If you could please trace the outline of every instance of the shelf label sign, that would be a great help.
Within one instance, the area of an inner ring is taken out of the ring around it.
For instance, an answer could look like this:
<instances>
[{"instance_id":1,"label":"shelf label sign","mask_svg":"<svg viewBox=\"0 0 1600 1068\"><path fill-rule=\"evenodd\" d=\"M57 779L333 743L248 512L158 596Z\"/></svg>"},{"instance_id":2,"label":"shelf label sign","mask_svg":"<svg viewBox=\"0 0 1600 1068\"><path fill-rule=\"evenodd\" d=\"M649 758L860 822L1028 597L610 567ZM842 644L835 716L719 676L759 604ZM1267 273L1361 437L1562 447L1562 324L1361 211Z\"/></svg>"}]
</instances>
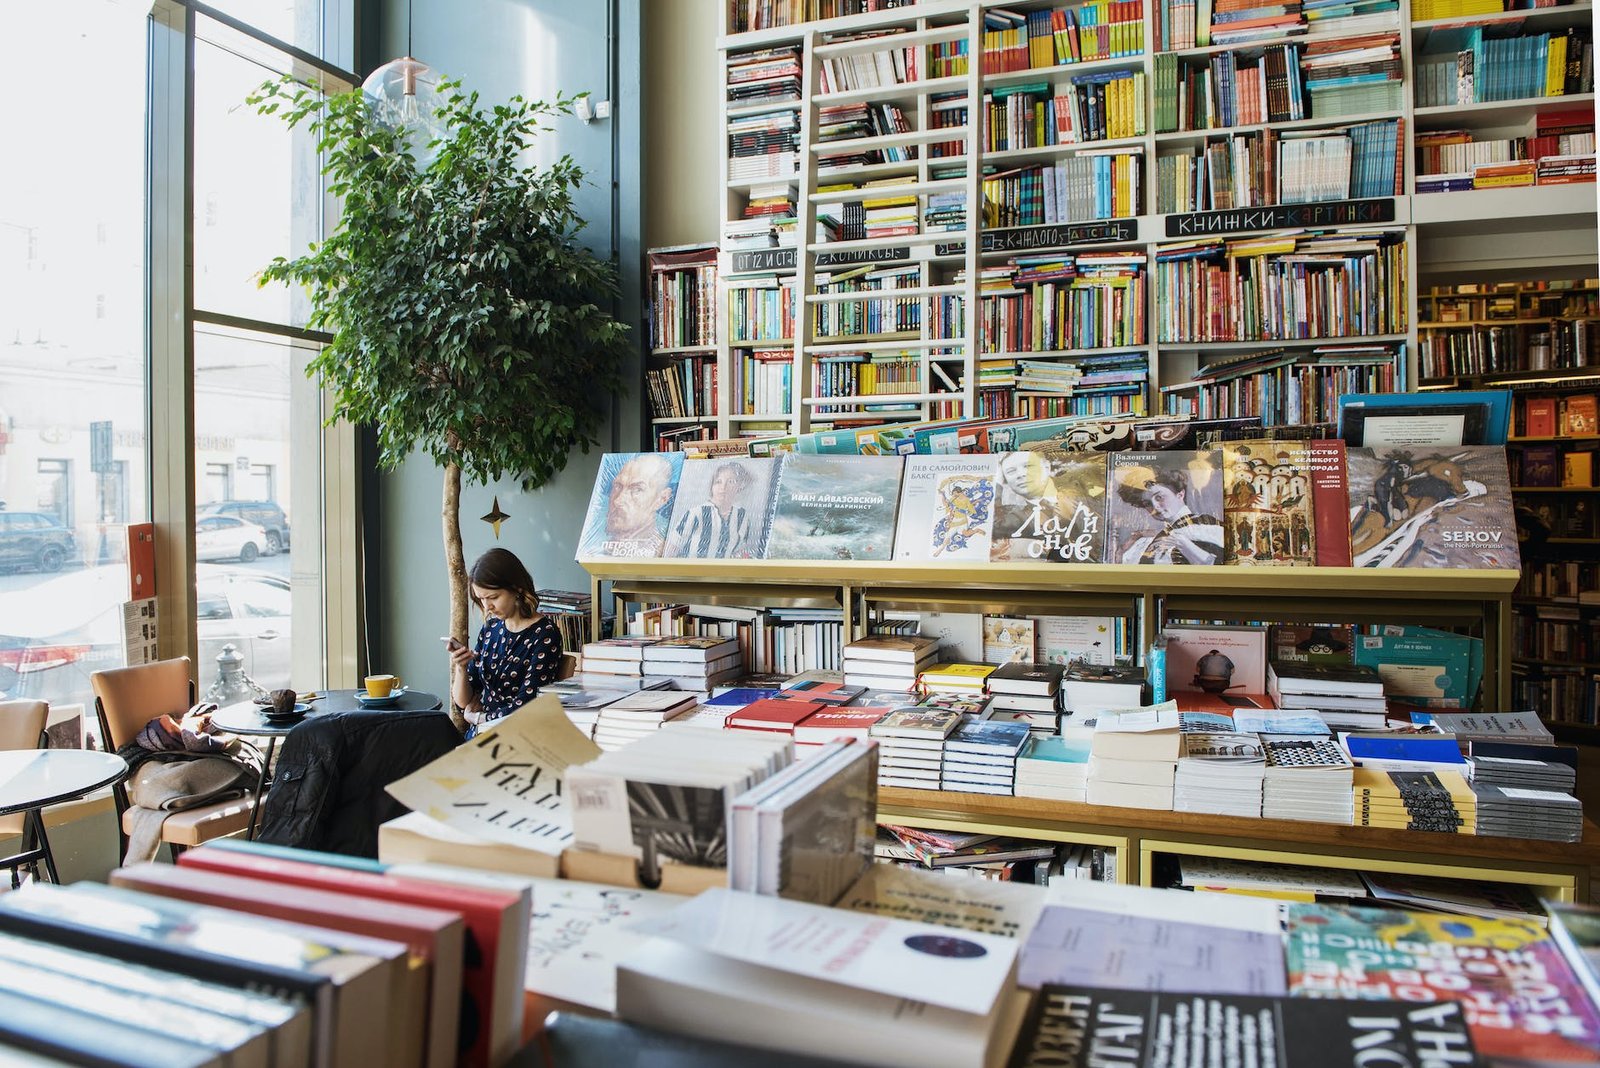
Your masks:
<instances>
[{"instance_id":1,"label":"shelf label sign","mask_svg":"<svg viewBox=\"0 0 1600 1068\"><path fill-rule=\"evenodd\" d=\"M1010 252L1078 245L1125 243L1137 240L1137 225L1134 219L1074 224L1050 224L985 231L981 236L980 250L984 252ZM965 241L936 244L935 253L940 256L964 254Z\"/></svg>"},{"instance_id":2,"label":"shelf label sign","mask_svg":"<svg viewBox=\"0 0 1600 1068\"><path fill-rule=\"evenodd\" d=\"M1392 197L1317 203L1272 205L1261 207L1168 215L1166 219L1166 237L1200 236L1228 232L1247 232L1297 228L1307 228L1391 222L1395 220L1395 203Z\"/></svg>"},{"instance_id":3,"label":"shelf label sign","mask_svg":"<svg viewBox=\"0 0 1600 1068\"><path fill-rule=\"evenodd\" d=\"M731 271L735 273L762 271L795 271L797 264L797 251L794 247L757 250L740 250L731 253ZM901 246L834 252L818 252L813 259L817 267L830 267L848 264L877 263L904 261L910 259L910 248Z\"/></svg>"}]
</instances>

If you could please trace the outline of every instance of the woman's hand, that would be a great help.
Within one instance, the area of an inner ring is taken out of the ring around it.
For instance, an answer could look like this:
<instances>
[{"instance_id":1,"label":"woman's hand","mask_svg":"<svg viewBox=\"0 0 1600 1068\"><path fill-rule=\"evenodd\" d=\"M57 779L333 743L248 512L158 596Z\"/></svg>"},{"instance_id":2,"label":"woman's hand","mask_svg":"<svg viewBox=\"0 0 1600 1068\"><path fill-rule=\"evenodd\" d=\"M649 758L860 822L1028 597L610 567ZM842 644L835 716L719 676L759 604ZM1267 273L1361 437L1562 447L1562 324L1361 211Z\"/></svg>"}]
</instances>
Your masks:
<instances>
[{"instance_id":1,"label":"woman's hand","mask_svg":"<svg viewBox=\"0 0 1600 1068\"><path fill-rule=\"evenodd\" d=\"M470 647L458 644L450 647L447 651L451 663L454 668L464 668L471 662L475 655Z\"/></svg>"}]
</instances>

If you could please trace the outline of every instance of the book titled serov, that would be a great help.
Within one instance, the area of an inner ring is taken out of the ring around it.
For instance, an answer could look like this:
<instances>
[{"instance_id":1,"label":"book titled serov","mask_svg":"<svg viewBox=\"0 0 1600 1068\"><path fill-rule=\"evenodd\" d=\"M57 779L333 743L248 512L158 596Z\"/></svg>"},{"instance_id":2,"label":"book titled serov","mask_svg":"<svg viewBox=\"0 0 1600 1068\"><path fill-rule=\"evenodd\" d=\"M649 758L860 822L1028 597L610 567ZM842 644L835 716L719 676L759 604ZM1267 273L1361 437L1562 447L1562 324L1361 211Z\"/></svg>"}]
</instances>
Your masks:
<instances>
[{"instance_id":1,"label":"book titled serov","mask_svg":"<svg viewBox=\"0 0 1600 1068\"><path fill-rule=\"evenodd\" d=\"M1520 563L1516 526L1512 510L1506 454L1503 446L1446 446L1356 448L1348 449L1348 483L1353 564L1359 567L1406 567L1519 569Z\"/></svg>"}]
</instances>

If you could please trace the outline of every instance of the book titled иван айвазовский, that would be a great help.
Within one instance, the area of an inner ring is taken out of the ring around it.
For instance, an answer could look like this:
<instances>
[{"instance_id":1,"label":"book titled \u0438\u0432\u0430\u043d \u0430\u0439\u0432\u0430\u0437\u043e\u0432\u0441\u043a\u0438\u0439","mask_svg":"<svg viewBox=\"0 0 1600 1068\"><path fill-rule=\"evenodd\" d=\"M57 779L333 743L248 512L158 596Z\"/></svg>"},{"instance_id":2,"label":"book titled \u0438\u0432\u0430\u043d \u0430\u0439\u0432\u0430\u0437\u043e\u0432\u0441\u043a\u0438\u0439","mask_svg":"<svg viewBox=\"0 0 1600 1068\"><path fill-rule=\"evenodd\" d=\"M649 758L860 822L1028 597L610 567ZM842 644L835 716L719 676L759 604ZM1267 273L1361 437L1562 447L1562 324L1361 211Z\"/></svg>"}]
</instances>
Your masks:
<instances>
[{"instance_id":1,"label":"book titled \u0438\u0432\u0430\u043d \u0430\u0439\u0432\u0430\u0437\u043e\u0432\u0441\u043a\u0438\u0439","mask_svg":"<svg viewBox=\"0 0 1600 1068\"><path fill-rule=\"evenodd\" d=\"M1275 1065L1281 1068L1354 1068L1371 1065L1447 1065L1457 1068L1486 1064L1474 1049L1461 1006L1453 1001L1420 1004L1390 1000L1315 1001L1273 997L1172 993L1046 985L1035 1000L1014 1048L1010 1068L1089 1068L1102 1065Z\"/></svg>"},{"instance_id":2,"label":"book titled \u0438\u0432\u0430\u043d \u0430\u0439\u0432\u0430\u0437\u043e\u0432\u0441\u043a\u0438\u0439","mask_svg":"<svg viewBox=\"0 0 1600 1068\"><path fill-rule=\"evenodd\" d=\"M768 560L887 560L891 557L903 459L897 456L831 456L786 454L778 479L773 518L764 555Z\"/></svg>"}]
</instances>

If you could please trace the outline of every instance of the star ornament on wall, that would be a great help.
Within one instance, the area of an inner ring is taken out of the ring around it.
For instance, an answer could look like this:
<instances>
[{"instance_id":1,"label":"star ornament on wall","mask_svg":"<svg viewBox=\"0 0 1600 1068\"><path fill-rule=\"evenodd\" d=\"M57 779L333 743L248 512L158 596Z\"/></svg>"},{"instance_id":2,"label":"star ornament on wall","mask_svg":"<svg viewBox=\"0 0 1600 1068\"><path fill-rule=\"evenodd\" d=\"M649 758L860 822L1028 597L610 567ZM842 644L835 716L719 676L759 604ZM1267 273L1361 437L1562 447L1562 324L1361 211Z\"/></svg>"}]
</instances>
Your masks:
<instances>
[{"instance_id":1,"label":"star ornament on wall","mask_svg":"<svg viewBox=\"0 0 1600 1068\"><path fill-rule=\"evenodd\" d=\"M511 517L502 511L498 503L498 497L494 496L491 512L481 517L481 521L491 524L496 540L500 539L501 525Z\"/></svg>"}]
</instances>

